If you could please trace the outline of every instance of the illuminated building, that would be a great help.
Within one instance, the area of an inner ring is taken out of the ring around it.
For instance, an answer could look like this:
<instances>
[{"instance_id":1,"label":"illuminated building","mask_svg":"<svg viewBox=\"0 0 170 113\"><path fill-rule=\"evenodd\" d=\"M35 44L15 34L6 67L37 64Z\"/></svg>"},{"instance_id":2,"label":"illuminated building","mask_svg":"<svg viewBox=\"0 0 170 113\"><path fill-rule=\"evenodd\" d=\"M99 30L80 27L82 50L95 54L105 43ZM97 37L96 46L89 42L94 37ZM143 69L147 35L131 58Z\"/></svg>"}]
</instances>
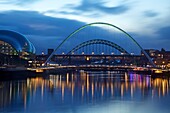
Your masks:
<instances>
[{"instance_id":1,"label":"illuminated building","mask_svg":"<svg viewBox=\"0 0 170 113\"><path fill-rule=\"evenodd\" d=\"M1 59L0 63L3 64L9 64L9 60L8 62L7 59L19 60L17 59L20 58L26 60L30 59L33 54L34 56L35 52L35 47L33 45L27 38L20 34L16 32L7 30L0 30L0 56L5 58L3 59Z\"/></svg>"},{"instance_id":2,"label":"illuminated building","mask_svg":"<svg viewBox=\"0 0 170 113\"><path fill-rule=\"evenodd\" d=\"M17 51L9 44L3 41L0 41L0 53L8 55L18 55Z\"/></svg>"},{"instance_id":3,"label":"illuminated building","mask_svg":"<svg viewBox=\"0 0 170 113\"><path fill-rule=\"evenodd\" d=\"M162 48L161 50L149 49L145 50L152 59L157 66L157 67L164 68L170 68L170 51L167 51Z\"/></svg>"}]
</instances>

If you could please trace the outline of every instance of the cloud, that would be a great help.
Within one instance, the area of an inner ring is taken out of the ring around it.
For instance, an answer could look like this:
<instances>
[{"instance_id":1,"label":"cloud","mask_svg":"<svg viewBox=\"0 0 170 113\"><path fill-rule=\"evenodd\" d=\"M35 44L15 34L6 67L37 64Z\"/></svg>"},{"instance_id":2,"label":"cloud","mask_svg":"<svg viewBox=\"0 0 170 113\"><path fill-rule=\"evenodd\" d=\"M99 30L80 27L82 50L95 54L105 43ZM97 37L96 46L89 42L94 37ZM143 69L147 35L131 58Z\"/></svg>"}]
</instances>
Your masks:
<instances>
[{"instance_id":1,"label":"cloud","mask_svg":"<svg viewBox=\"0 0 170 113\"><path fill-rule=\"evenodd\" d=\"M157 32L156 30L156 35L157 33L160 37L160 39L169 41L170 43L170 26L168 26L166 27L160 28Z\"/></svg>"},{"instance_id":2,"label":"cloud","mask_svg":"<svg viewBox=\"0 0 170 113\"><path fill-rule=\"evenodd\" d=\"M11 4L20 5L24 5L28 3L31 3L39 1L40 0L1 0L0 3L1 4Z\"/></svg>"},{"instance_id":3,"label":"cloud","mask_svg":"<svg viewBox=\"0 0 170 113\"><path fill-rule=\"evenodd\" d=\"M43 50L44 51L48 49L46 48L56 48L67 36L80 27L84 25L85 25L85 23L78 21L61 18L54 18L42 15L43 14L33 11L9 11L1 13L0 12L0 17L3 21L0 21L0 29L8 29L16 31L21 33L25 35L35 46L38 54ZM113 41L113 37L111 33L111 32L106 29L102 29L101 27L88 27L87 29L80 32L75 35L63 45L60 51L65 50L65 51L69 50L75 46L85 41L90 40L95 38L100 39L106 39L110 41ZM118 43L122 41L117 40L114 41L118 41L114 43ZM121 44L117 44L120 45L121 47ZM90 31L95 31L93 32Z\"/></svg>"},{"instance_id":4,"label":"cloud","mask_svg":"<svg viewBox=\"0 0 170 113\"><path fill-rule=\"evenodd\" d=\"M35 46L37 50L38 55L39 54L43 51L44 51L48 48L55 48L62 41L71 33L81 26L86 24L86 23L79 21L63 18L52 17L46 16L41 13L39 13L35 11L18 11L12 10L14 11L9 11L1 12L0 15L1 20L0 23L0 29L7 29L16 31L21 33L25 35ZM155 34L159 34L158 37L146 36L148 35L144 34L140 35L135 32L131 32L132 36L136 39L138 43L142 45L142 47L147 48L162 48L168 49L169 47L170 39L169 41L170 33L170 26L168 27L164 27L158 30ZM83 40L83 35L79 35L79 38L80 36L82 40L72 40L72 42L66 44L71 44L69 45L74 46L83 41L87 41L87 39L98 38L100 37L96 37L95 32L94 32L87 34L88 38L86 37L85 36ZM111 41L112 36L110 36L110 33L106 32L106 33L101 29L96 29L95 31L99 33L101 32L102 34L97 36L103 36L107 37L106 39ZM64 46L62 46L66 49L68 49L68 45ZM155 41L150 41L153 40ZM124 42L123 40L122 43Z\"/></svg>"},{"instance_id":5,"label":"cloud","mask_svg":"<svg viewBox=\"0 0 170 113\"><path fill-rule=\"evenodd\" d=\"M40 53L42 51L39 49L44 48L42 49L47 48L45 49L49 48L47 47L54 48L72 32L76 29L84 24L83 22L72 20L61 18L54 18L46 16L34 11L5 11L7 12L0 13L0 19L1 17L0 25L0 29L6 29L15 31L19 32L24 35L28 37L27 38L31 40L34 45L36 45L36 50L38 47L38 51L36 52Z\"/></svg>"},{"instance_id":6,"label":"cloud","mask_svg":"<svg viewBox=\"0 0 170 113\"><path fill-rule=\"evenodd\" d=\"M157 13L153 11L145 11L144 14L146 17L154 17L158 16L158 13Z\"/></svg>"},{"instance_id":7,"label":"cloud","mask_svg":"<svg viewBox=\"0 0 170 113\"><path fill-rule=\"evenodd\" d=\"M42 13L47 14L45 13L54 14L58 14L71 15L79 15L80 13L79 12L71 11L67 12L69 11L59 11L53 10L49 10Z\"/></svg>"},{"instance_id":8,"label":"cloud","mask_svg":"<svg viewBox=\"0 0 170 113\"><path fill-rule=\"evenodd\" d=\"M120 14L124 13L130 9L130 7L128 5L122 4L115 6L111 7L103 5L107 2L99 1L95 2L92 0L82 0L81 4L77 6L70 6L71 8L75 10L75 11L80 13L84 12L97 11L110 14ZM68 4L67 7L69 7Z\"/></svg>"},{"instance_id":9,"label":"cloud","mask_svg":"<svg viewBox=\"0 0 170 113\"><path fill-rule=\"evenodd\" d=\"M70 31L66 30L69 29L76 29L77 26L85 25L81 22L78 22L78 21L61 18L56 18L45 16L37 12L33 11L5 11L7 12L0 13L0 17L1 19L0 23L1 27L3 26L7 28L9 27L9 29L15 27L16 29L14 30L18 30L21 32L25 34L30 34L37 35L41 33L41 35L48 36L53 36L60 35L68 33L68 35Z\"/></svg>"},{"instance_id":10,"label":"cloud","mask_svg":"<svg viewBox=\"0 0 170 113\"><path fill-rule=\"evenodd\" d=\"M169 47L170 49L169 43L170 45L170 26L165 27L161 28L154 32L155 35L154 36L140 35L134 33L130 33L134 35L131 36L135 37L135 38L140 45L141 43L141 45L144 49L148 48L146 49L152 49L150 48L154 49L158 49L160 50L161 48L165 48L164 49L169 51L170 50Z\"/></svg>"}]
</instances>

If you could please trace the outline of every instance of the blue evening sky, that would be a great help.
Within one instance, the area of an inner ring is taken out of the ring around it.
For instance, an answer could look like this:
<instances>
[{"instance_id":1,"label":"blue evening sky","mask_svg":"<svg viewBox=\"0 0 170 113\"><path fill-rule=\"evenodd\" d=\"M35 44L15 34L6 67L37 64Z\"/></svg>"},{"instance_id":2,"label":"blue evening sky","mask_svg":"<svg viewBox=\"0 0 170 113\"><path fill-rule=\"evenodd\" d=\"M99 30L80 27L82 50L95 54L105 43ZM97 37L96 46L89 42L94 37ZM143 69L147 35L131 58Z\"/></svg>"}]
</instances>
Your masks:
<instances>
[{"instance_id":1,"label":"blue evening sky","mask_svg":"<svg viewBox=\"0 0 170 113\"><path fill-rule=\"evenodd\" d=\"M146 49L148 48L159 49L163 48L170 51L170 0L0 0L0 29L8 29L16 31L21 33L27 37L35 46L38 54L42 51L46 51L47 48L54 48L65 38L72 32L79 27L88 23L97 22L106 22L117 26L121 28L133 36L137 42L141 44L142 47Z\"/></svg>"}]
</instances>

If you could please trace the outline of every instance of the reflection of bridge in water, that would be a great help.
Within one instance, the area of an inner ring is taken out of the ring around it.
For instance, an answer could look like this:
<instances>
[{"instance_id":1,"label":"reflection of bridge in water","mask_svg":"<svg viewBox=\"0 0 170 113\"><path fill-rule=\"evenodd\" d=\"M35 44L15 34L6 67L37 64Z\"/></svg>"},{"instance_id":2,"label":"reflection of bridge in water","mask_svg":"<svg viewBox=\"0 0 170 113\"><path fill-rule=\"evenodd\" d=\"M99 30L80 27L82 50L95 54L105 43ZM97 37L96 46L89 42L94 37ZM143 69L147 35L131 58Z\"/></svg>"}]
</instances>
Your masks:
<instances>
[{"instance_id":1,"label":"reflection of bridge in water","mask_svg":"<svg viewBox=\"0 0 170 113\"><path fill-rule=\"evenodd\" d=\"M66 104L78 104L89 103L93 102L96 103L101 102L104 100L110 101L112 99L118 100L123 99L127 101L130 100L136 100L140 99L140 101L144 100L148 98L152 98L152 99L160 97L165 96L169 93L169 79L158 78L154 79L149 76L145 75L134 74L128 73L118 73L114 71L98 72L92 72L86 71L88 72L78 72L62 73L55 75L51 75L45 79L41 77L31 78L27 78L27 80L10 81L4 82L0 82L0 107L8 106L14 102L11 102L17 100L20 102L20 106L26 106L31 102L38 101L48 102L49 106L57 103L61 105Z\"/></svg>"}]
</instances>

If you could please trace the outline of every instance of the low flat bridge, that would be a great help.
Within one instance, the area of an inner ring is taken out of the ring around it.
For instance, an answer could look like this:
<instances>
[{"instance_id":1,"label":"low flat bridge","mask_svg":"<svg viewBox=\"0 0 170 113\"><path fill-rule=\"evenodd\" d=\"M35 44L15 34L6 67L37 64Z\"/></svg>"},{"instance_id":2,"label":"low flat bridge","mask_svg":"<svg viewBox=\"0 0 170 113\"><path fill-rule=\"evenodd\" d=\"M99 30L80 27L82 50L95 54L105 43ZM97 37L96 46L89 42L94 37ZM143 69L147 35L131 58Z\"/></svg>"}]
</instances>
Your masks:
<instances>
[{"instance_id":1,"label":"low flat bridge","mask_svg":"<svg viewBox=\"0 0 170 113\"><path fill-rule=\"evenodd\" d=\"M152 70L152 69L140 67L132 66L121 66L105 65L81 65L77 66L73 65L68 65L70 66L64 66L48 67L32 68L28 68L28 70L35 71L38 73L42 73L45 72L50 73L50 72L54 73L60 71L66 70L67 71L73 70L77 70L92 71L125 71L123 72L128 71L139 71L148 72Z\"/></svg>"},{"instance_id":2,"label":"low flat bridge","mask_svg":"<svg viewBox=\"0 0 170 113\"><path fill-rule=\"evenodd\" d=\"M57 74L58 72L73 71L107 71L124 72L132 72L140 74L148 75L152 75L152 77L156 77L157 75L160 76L166 76L170 74L170 70L163 69L151 68L142 67L130 66L121 66L105 65L81 65L77 66L73 65L68 65L70 66L64 66L48 67L32 68L27 68L27 70L32 71L33 71L39 74L43 73L48 74L52 73L53 74Z\"/></svg>"}]
</instances>

